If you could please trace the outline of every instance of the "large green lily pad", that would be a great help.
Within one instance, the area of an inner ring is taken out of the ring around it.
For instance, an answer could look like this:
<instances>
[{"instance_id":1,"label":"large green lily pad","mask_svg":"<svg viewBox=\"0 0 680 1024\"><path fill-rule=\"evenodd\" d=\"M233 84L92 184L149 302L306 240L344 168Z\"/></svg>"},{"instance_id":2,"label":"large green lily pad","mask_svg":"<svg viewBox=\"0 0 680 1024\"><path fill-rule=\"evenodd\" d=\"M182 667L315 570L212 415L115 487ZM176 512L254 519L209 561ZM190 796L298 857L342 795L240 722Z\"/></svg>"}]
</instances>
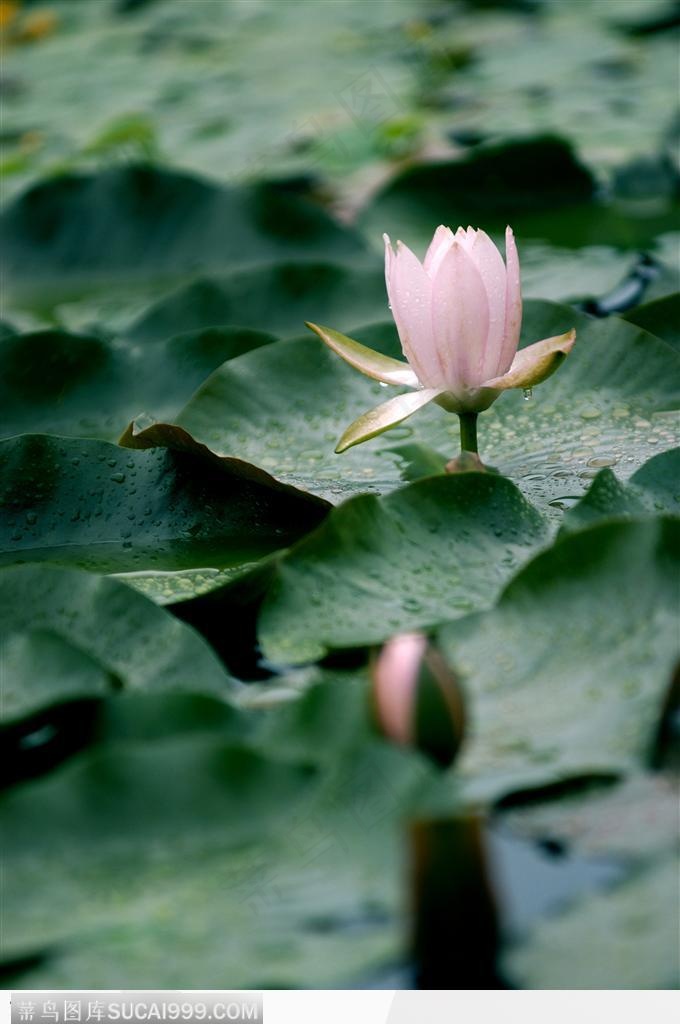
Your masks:
<instances>
[{"instance_id":1,"label":"large green lily pad","mask_svg":"<svg viewBox=\"0 0 680 1024\"><path fill-rule=\"evenodd\" d=\"M220 985L227 973L231 984L243 987L325 986L356 981L400 957L404 938L400 892L401 861L397 830L402 815L429 773L418 759L361 735L344 744L341 756L325 768L311 760L258 753L215 731L194 731L95 747L41 780L23 785L4 797L1 813L12 840L4 855L13 882L5 898L5 916L12 924L6 957L48 952L45 960L21 975L21 985L54 983L82 971L92 985ZM40 840L33 835L36 819L41 821Z\"/></svg>"},{"instance_id":2,"label":"large green lily pad","mask_svg":"<svg viewBox=\"0 0 680 1024\"><path fill-rule=\"evenodd\" d=\"M564 365L525 402L518 391L504 395L479 420L480 451L484 460L514 480L530 501L558 512L582 495L599 468L616 465L624 478L655 452L677 443L679 359L676 352L662 340L617 318L599 322L564 306L536 300L525 303L524 336L526 343L577 327L577 343ZM384 492L393 489L408 470L408 459L393 450L405 440L426 445L448 458L459 450L458 418L432 406L380 437L338 456L332 452L339 436L354 417L385 400L386 389L357 373L312 337L267 346L230 361L212 374L176 420L200 442L222 455L234 454L260 465L278 478L336 502L358 491Z\"/></svg>"},{"instance_id":3,"label":"large green lily pad","mask_svg":"<svg viewBox=\"0 0 680 1024\"><path fill-rule=\"evenodd\" d=\"M645 514L656 515L660 513L680 515L680 447L659 454L646 462L630 479L627 484L623 485L609 468L601 469L582 499L566 512L563 525L565 529L577 529L595 520L605 517L640 516Z\"/></svg>"},{"instance_id":4,"label":"large green lily pad","mask_svg":"<svg viewBox=\"0 0 680 1024\"><path fill-rule=\"evenodd\" d=\"M605 522L566 536L529 563L512 581L493 610L446 625L439 633L445 652L463 675L471 713L471 731L458 764L460 777L469 794L487 797L577 774L628 771L648 755L661 712L661 704L680 654L677 627L678 573L680 566L680 522L662 518L628 522Z\"/></svg>"},{"instance_id":5,"label":"large green lily pad","mask_svg":"<svg viewBox=\"0 0 680 1024\"><path fill-rule=\"evenodd\" d=\"M196 633L124 583L71 569L37 566L7 568L0 572L0 607L3 692L2 719L12 719L52 704L77 697L100 697L123 689L197 691L229 698L237 688L209 646Z\"/></svg>"},{"instance_id":6,"label":"large green lily pad","mask_svg":"<svg viewBox=\"0 0 680 1024\"><path fill-rule=\"evenodd\" d=\"M624 318L630 322L662 338L678 350L680 350L680 291L640 306L625 314Z\"/></svg>"},{"instance_id":7,"label":"large green lily pad","mask_svg":"<svg viewBox=\"0 0 680 1024\"><path fill-rule=\"evenodd\" d=\"M469 473L423 479L383 498L369 495L355 497L334 510L322 526L279 559L258 621L258 634L263 653L272 661L286 664L318 659L329 649L376 643L397 632L427 627L488 605L515 570L548 538L548 523L524 498L510 481L491 474Z\"/></svg>"},{"instance_id":8,"label":"large green lily pad","mask_svg":"<svg viewBox=\"0 0 680 1024\"><path fill-rule=\"evenodd\" d=\"M623 858L638 865L672 851L677 843L677 824L678 818L676 781L670 774L641 772L616 785L611 778L605 785L582 786L560 795L543 792L543 800L534 799L502 811L502 822L513 834L540 841L548 840L563 850L600 858Z\"/></svg>"},{"instance_id":9,"label":"large green lily pad","mask_svg":"<svg viewBox=\"0 0 680 1024\"><path fill-rule=\"evenodd\" d=\"M137 344L164 339L181 331L190 331L217 325L233 325L285 335L300 335L305 321L317 318L320 322L346 326L347 331L360 324L385 318L387 306L383 269L377 261L361 268L317 261L307 263L284 261L264 266L235 269L228 277L200 279L159 300L147 310L126 329L125 335Z\"/></svg>"},{"instance_id":10,"label":"large green lily pad","mask_svg":"<svg viewBox=\"0 0 680 1024\"><path fill-rule=\"evenodd\" d=\"M0 404L3 410L1 431L4 436L26 432L95 437L115 441L131 419L143 413L153 414L156 419L172 419L210 373L226 360L274 340L272 335L246 329L216 327L168 336L142 344L128 337L111 340L51 330L11 335L0 340Z\"/></svg>"},{"instance_id":11,"label":"large green lily pad","mask_svg":"<svg viewBox=\"0 0 680 1024\"><path fill-rule=\"evenodd\" d=\"M38 183L8 205L0 215L6 300L17 306L45 312L82 294L128 285L168 283L191 274L214 271L232 266L282 257L318 258L321 254L357 258L364 248L355 233L336 224L320 207L273 185L221 187L189 176L144 165L128 165L93 174L68 174Z\"/></svg>"},{"instance_id":12,"label":"large green lily pad","mask_svg":"<svg viewBox=\"0 0 680 1024\"><path fill-rule=\"evenodd\" d=\"M101 571L233 567L252 562L300 537L324 518L328 507L317 498L284 486L257 468L237 460L221 460L211 455L165 448L137 452L100 441L55 438L44 435L23 435L0 442L0 565L44 561Z\"/></svg>"},{"instance_id":13,"label":"large green lily pad","mask_svg":"<svg viewBox=\"0 0 680 1024\"><path fill-rule=\"evenodd\" d=\"M503 961L510 982L517 987L536 989L676 989L680 984L678 975L679 949L677 926L680 909L677 881L677 856L668 856L606 892L588 896L564 912L539 924L526 944L507 954Z\"/></svg>"}]
</instances>

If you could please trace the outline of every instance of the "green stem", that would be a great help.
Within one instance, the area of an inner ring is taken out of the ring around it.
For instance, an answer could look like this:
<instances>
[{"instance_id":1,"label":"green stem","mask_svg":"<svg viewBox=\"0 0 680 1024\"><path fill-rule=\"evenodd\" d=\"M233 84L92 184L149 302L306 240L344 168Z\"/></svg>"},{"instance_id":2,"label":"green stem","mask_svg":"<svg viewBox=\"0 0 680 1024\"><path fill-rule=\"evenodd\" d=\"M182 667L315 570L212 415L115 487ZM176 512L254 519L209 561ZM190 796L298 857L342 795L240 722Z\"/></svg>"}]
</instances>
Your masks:
<instances>
[{"instance_id":1,"label":"green stem","mask_svg":"<svg viewBox=\"0 0 680 1024\"><path fill-rule=\"evenodd\" d=\"M468 452L477 454L478 450L477 435L477 423L478 413L474 412L467 412L463 413L459 413L460 428L461 452Z\"/></svg>"}]
</instances>

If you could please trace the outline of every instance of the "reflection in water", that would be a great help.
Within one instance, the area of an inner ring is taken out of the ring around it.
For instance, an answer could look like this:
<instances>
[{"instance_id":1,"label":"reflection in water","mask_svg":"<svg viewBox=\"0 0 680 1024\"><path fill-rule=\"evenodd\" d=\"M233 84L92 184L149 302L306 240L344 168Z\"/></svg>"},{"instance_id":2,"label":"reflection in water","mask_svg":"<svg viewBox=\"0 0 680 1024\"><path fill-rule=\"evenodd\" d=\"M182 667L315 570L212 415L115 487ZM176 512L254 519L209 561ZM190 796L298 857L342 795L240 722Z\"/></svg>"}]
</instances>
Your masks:
<instances>
[{"instance_id":1,"label":"reflection in water","mask_svg":"<svg viewBox=\"0 0 680 1024\"><path fill-rule=\"evenodd\" d=\"M479 814L469 814L458 818L418 822L409 831L413 919L412 934L413 976L403 975L404 986L431 989L489 989L509 987L497 968L502 944L520 941L538 919L557 912L583 895L621 881L626 872L624 864L611 860L570 856L559 844L541 844L517 837L501 826L492 825ZM389 981L395 982L396 973L390 973Z\"/></svg>"}]
</instances>

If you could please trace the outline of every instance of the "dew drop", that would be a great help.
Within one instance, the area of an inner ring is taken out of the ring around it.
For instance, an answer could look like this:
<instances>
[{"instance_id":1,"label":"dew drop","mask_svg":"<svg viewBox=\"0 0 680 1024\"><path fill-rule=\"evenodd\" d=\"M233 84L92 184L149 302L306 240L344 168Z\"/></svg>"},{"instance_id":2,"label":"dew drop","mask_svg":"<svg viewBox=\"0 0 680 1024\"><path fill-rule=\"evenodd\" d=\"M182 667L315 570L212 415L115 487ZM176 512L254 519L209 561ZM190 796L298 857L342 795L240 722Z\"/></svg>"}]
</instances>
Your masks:
<instances>
[{"instance_id":1,"label":"dew drop","mask_svg":"<svg viewBox=\"0 0 680 1024\"><path fill-rule=\"evenodd\" d=\"M608 454L589 459L587 462L587 466L593 468L602 468L614 466L619 461L617 456L613 454Z\"/></svg>"},{"instance_id":2,"label":"dew drop","mask_svg":"<svg viewBox=\"0 0 680 1024\"><path fill-rule=\"evenodd\" d=\"M586 405L580 409L579 414L583 419L589 420L599 418L601 415L601 410L593 405Z\"/></svg>"},{"instance_id":3,"label":"dew drop","mask_svg":"<svg viewBox=\"0 0 680 1024\"><path fill-rule=\"evenodd\" d=\"M532 388L528 387L523 389L523 397L524 401L528 401L532 398L533 392Z\"/></svg>"},{"instance_id":4,"label":"dew drop","mask_svg":"<svg viewBox=\"0 0 680 1024\"><path fill-rule=\"evenodd\" d=\"M571 508L579 501L581 496L568 495L551 500L548 502L549 506L565 511Z\"/></svg>"}]
</instances>

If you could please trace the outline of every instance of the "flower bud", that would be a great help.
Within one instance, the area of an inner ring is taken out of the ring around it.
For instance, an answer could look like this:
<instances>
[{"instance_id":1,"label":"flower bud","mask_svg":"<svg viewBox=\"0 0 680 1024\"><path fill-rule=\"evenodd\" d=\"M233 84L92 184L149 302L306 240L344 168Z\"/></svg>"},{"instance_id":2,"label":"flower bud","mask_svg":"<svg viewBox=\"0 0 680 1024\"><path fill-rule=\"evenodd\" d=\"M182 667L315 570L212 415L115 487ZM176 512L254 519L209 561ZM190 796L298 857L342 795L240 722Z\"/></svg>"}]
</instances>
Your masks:
<instances>
[{"instance_id":1,"label":"flower bud","mask_svg":"<svg viewBox=\"0 0 680 1024\"><path fill-rule=\"evenodd\" d=\"M416 747L443 768L448 767L454 760L462 741L464 730L464 709L461 692L456 676L438 649L422 634L410 633L395 636L386 643L378 655L372 667L372 691L373 709L376 726L383 735L400 745Z\"/></svg>"}]
</instances>

